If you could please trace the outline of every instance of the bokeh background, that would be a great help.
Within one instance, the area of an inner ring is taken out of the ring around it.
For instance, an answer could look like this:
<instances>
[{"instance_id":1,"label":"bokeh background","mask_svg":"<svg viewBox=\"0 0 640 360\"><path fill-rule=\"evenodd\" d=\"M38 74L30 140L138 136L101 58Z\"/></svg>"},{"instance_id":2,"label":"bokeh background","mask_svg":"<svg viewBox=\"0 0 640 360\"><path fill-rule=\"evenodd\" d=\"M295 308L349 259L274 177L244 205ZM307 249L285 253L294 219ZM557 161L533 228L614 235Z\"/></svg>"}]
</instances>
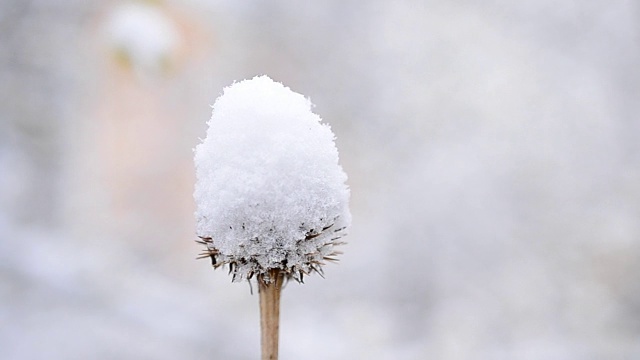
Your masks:
<instances>
[{"instance_id":1,"label":"bokeh background","mask_svg":"<svg viewBox=\"0 0 640 360\"><path fill-rule=\"evenodd\" d=\"M282 298L281 359L640 359L640 5L633 1L528 0L524 1L224 1L220 0L156 1L0 0L0 359L255 359L259 357L258 299L246 283L233 285L224 271L213 271L208 260L194 260L200 249L195 242L192 149L204 135L213 101L230 83L264 73L312 99L317 113L333 128L352 192L353 222L340 264L326 266L326 279L311 276L305 285L289 284Z\"/></svg>"}]
</instances>

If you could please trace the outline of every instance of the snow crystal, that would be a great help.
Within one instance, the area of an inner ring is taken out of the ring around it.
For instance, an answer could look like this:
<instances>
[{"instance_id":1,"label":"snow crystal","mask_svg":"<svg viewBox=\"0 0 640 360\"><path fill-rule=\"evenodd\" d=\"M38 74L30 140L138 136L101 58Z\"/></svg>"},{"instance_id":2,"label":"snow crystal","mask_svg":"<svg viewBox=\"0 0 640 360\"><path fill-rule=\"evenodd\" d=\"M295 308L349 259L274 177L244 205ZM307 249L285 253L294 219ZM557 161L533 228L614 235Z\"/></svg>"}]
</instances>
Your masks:
<instances>
[{"instance_id":1,"label":"snow crystal","mask_svg":"<svg viewBox=\"0 0 640 360\"><path fill-rule=\"evenodd\" d=\"M206 255L211 256L215 267L228 263L235 280L248 279L255 275L268 274L269 269L280 269L297 280L314 271L321 272L320 266L327 260L334 260L337 253L334 248L351 219L348 207L349 190L345 183L347 177L338 162L338 153L330 127L311 111L312 104L308 99L266 76L261 76L231 84L215 102L206 137L195 149L196 183L194 196L196 201L197 234L209 246Z\"/></svg>"}]
</instances>

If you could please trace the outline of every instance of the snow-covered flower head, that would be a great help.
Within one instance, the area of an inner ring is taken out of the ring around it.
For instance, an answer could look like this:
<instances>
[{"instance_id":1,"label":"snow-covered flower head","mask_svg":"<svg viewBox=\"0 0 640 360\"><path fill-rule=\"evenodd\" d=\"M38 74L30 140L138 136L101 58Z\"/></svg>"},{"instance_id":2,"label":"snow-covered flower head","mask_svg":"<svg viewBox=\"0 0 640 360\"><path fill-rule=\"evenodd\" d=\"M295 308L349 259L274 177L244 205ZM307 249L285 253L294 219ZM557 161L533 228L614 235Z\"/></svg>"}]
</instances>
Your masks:
<instances>
[{"instance_id":1,"label":"snow-covered flower head","mask_svg":"<svg viewBox=\"0 0 640 360\"><path fill-rule=\"evenodd\" d=\"M338 153L330 127L311 111L312 105L308 99L266 76L260 76L228 86L215 102L206 137L195 149L196 183L194 196L196 201L197 234L208 248L203 256L211 258L215 267L229 264L234 280L250 279L255 275L262 275L268 281L269 270L276 269L297 280L314 271L319 272L325 260L335 260L335 247L352 219L348 208L349 190L345 183L347 177L338 162Z\"/></svg>"}]
</instances>

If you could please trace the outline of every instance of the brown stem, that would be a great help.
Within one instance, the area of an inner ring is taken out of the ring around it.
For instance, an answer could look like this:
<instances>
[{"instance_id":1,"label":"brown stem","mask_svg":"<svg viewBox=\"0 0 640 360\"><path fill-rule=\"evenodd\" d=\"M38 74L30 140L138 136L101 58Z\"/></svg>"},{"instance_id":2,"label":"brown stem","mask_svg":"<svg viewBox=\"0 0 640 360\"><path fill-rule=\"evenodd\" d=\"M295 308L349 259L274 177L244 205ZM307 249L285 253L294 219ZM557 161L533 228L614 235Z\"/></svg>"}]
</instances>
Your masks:
<instances>
[{"instance_id":1,"label":"brown stem","mask_svg":"<svg viewBox=\"0 0 640 360\"><path fill-rule=\"evenodd\" d=\"M278 360L279 327L280 297L284 277L279 270L275 269L270 271L269 276L269 283L266 282L264 276L259 276L258 280L260 303L261 327L261 336L262 360Z\"/></svg>"}]
</instances>

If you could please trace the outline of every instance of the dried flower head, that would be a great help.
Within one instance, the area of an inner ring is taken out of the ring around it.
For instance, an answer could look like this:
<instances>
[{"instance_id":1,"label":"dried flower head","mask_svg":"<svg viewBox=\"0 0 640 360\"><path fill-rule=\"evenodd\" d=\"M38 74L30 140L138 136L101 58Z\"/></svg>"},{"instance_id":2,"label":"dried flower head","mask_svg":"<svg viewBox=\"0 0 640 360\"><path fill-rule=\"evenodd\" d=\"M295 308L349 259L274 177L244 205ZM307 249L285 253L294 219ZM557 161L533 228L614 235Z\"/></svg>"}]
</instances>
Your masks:
<instances>
[{"instance_id":1,"label":"dried flower head","mask_svg":"<svg viewBox=\"0 0 640 360\"><path fill-rule=\"evenodd\" d=\"M234 281L249 279L257 275L269 282L270 270L277 269L289 277L302 282L303 276L315 271L322 274L322 265L327 261L337 261L335 248L351 220L348 204L349 190L345 183L347 177L338 162L338 152L334 143L334 136L329 126L321 123L320 117L311 111L312 105L308 99L264 75L230 85L215 102L206 137L195 149L195 161L197 181L195 189L197 233L206 249L201 257L210 257L215 268L228 264Z\"/></svg>"}]
</instances>

